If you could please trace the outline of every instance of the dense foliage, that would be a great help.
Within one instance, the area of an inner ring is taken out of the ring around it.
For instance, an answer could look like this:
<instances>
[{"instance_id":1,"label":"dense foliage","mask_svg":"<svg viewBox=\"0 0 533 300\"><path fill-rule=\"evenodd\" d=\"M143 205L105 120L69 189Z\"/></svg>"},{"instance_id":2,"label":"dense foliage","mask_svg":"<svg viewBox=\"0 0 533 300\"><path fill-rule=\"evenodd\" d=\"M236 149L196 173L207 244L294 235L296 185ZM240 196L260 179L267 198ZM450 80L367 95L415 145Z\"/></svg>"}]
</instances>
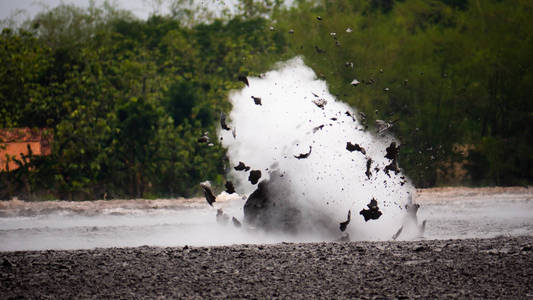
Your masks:
<instances>
[{"instance_id":1,"label":"dense foliage","mask_svg":"<svg viewBox=\"0 0 533 300\"><path fill-rule=\"evenodd\" d=\"M299 0L288 8L275 3L243 1L237 14L214 19L195 15L189 10L182 14L176 4L170 16L153 16L147 20L138 20L126 12L114 10L108 5L83 9L64 5L41 14L19 28L5 28L0 36L0 128L35 127L53 129L53 154L45 157L28 157L25 167L0 174L0 199L20 195L37 198L86 199L108 197L137 197L190 196L198 192L197 183L209 179L220 186L225 170L225 151L217 142L215 131L219 114L231 110L227 97L230 90L242 87L237 75L256 75L267 70L277 61L300 55L328 84L333 94L366 114L370 126L377 118L393 123L391 130L402 142L400 165L418 186L454 184L530 184L533 178L532 131L533 107L533 1L514 1L434 0L310 1ZM197 141L207 131L213 145ZM355 88L349 84L355 77L362 83ZM467 176L457 177L459 168L467 170Z\"/></svg>"}]
</instances>

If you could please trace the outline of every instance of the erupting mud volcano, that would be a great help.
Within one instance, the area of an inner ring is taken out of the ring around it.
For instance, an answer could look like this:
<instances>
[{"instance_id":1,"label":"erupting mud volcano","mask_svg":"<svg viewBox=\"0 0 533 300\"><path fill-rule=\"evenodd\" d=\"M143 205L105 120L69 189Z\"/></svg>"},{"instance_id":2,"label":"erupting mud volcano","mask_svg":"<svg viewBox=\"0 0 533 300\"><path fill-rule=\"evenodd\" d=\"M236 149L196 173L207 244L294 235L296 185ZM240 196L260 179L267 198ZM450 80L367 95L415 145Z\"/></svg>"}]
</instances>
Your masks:
<instances>
[{"instance_id":1,"label":"erupting mud volcano","mask_svg":"<svg viewBox=\"0 0 533 300\"><path fill-rule=\"evenodd\" d=\"M259 78L248 77L244 88L229 94L233 109L228 116L223 115L218 133L223 146L227 148L230 163L227 167L227 176L235 185L235 192L249 196L244 206L244 224L249 228L258 228L273 232L321 235L328 239L350 236L351 240L368 239L389 239L399 230L406 215L404 209L414 190L398 167L399 141L389 134L372 132L359 122L356 110L341 102L329 93L326 82L318 79L313 70L306 66L300 56L281 64ZM366 211L369 202L373 203L371 217ZM261 98L261 106L250 99ZM351 221L345 224L348 212Z\"/></svg>"}]
</instances>

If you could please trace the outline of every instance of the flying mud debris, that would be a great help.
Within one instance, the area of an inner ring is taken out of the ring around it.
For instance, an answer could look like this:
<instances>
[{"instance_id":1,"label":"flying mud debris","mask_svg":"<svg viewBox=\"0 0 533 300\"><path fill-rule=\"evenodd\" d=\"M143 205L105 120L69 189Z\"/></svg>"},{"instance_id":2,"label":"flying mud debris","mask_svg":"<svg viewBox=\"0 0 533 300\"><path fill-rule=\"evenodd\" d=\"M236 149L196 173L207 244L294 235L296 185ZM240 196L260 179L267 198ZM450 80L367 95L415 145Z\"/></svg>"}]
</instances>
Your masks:
<instances>
[{"instance_id":1,"label":"flying mud debris","mask_svg":"<svg viewBox=\"0 0 533 300\"><path fill-rule=\"evenodd\" d=\"M261 177L262 175L260 170L253 170L251 171L250 172L249 177L248 179L251 183L255 185Z\"/></svg>"},{"instance_id":2,"label":"flying mud debris","mask_svg":"<svg viewBox=\"0 0 533 300\"><path fill-rule=\"evenodd\" d=\"M345 114L347 116L351 118L353 122L356 122L356 119L355 118L350 111L346 111Z\"/></svg>"},{"instance_id":3,"label":"flying mud debris","mask_svg":"<svg viewBox=\"0 0 533 300\"><path fill-rule=\"evenodd\" d=\"M399 152L399 147L398 145L397 147L395 142L391 142L391 144L386 149L386 153L385 158L391 160L390 164L389 164L384 168L384 172L390 177L389 171L393 171L397 175L400 171L397 160Z\"/></svg>"},{"instance_id":4,"label":"flying mud debris","mask_svg":"<svg viewBox=\"0 0 533 300\"><path fill-rule=\"evenodd\" d=\"M391 142L391 143L386 149L386 153L385 158L387 158L391 160L396 160L399 153L399 146L397 146L396 142Z\"/></svg>"},{"instance_id":5,"label":"flying mud debris","mask_svg":"<svg viewBox=\"0 0 533 300\"><path fill-rule=\"evenodd\" d=\"M245 86L249 86L249 82L246 76L242 75L238 77L238 80L244 83L245 84L247 85Z\"/></svg>"},{"instance_id":6,"label":"flying mud debris","mask_svg":"<svg viewBox=\"0 0 533 300\"><path fill-rule=\"evenodd\" d=\"M241 160L238 165L233 168L237 171L244 171L246 172L250 170L250 167L245 165Z\"/></svg>"},{"instance_id":7,"label":"flying mud debris","mask_svg":"<svg viewBox=\"0 0 533 300\"><path fill-rule=\"evenodd\" d=\"M307 153L303 153L296 156L297 155L293 156L298 159L305 159L309 157L312 151L312 146L309 146L309 151Z\"/></svg>"},{"instance_id":8,"label":"flying mud debris","mask_svg":"<svg viewBox=\"0 0 533 300\"><path fill-rule=\"evenodd\" d=\"M367 203L367 205L368 209L364 209L360 211L360 213L364 218L366 223L369 220L377 220L382 214L378 207L377 202L373 197L368 205Z\"/></svg>"},{"instance_id":9,"label":"flying mud debris","mask_svg":"<svg viewBox=\"0 0 533 300\"><path fill-rule=\"evenodd\" d=\"M314 99L312 100L314 104L318 107L322 109L324 109L324 106L328 103L326 102L328 101L323 98L317 98L319 99Z\"/></svg>"},{"instance_id":10,"label":"flying mud debris","mask_svg":"<svg viewBox=\"0 0 533 300\"><path fill-rule=\"evenodd\" d=\"M227 130L227 131L231 130L231 128L227 126L226 121L226 116L224 112L221 112L220 119L220 123L221 127L223 130Z\"/></svg>"},{"instance_id":11,"label":"flying mud debris","mask_svg":"<svg viewBox=\"0 0 533 300\"><path fill-rule=\"evenodd\" d=\"M226 181L225 185L226 191L226 193L231 194L236 193L235 188L232 182L230 181Z\"/></svg>"},{"instance_id":12,"label":"flying mud debris","mask_svg":"<svg viewBox=\"0 0 533 300\"><path fill-rule=\"evenodd\" d=\"M316 132L323 129L325 125L323 124L321 125L320 125L316 127L313 128L313 133L317 133Z\"/></svg>"},{"instance_id":13,"label":"flying mud debris","mask_svg":"<svg viewBox=\"0 0 533 300\"><path fill-rule=\"evenodd\" d=\"M213 206L213 203L216 202L216 197L212 191L210 183L207 181L200 183L200 185L204 192L205 198L209 205Z\"/></svg>"},{"instance_id":14,"label":"flying mud debris","mask_svg":"<svg viewBox=\"0 0 533 300\"><path fill-rule=\"evenodd\" d=\"M251 97L256 105L261 105L262 107L262 101L260 97L251 96Z\"/></svg>"},{"instance_id":15,"label":"flying mud debris","mask_svg":"<svg viewBox=\"0 0 533 300\"><path fill-rule=\"evenodd\" d=\"M355 151L359 151L360 152L364 155L366 155L366 150L358 144L356 143L352 144L351 142L347 142L346 149L351 152Z\"/></svg>"},{"instance_id":16,"label":"flying mud debris","mask_svg":"<svg viewBox=\"0 0 533 300\"><path fill-rule=\"evenodd\" d=\"M208 143L210 140L208 136L204 135L202 136L200 138L199 137L197 141L199 142L197 143Z\"/></svg>"},{"instance_id":17,"label":"flying mud debris","mask_svg":"<svg viewBox=\"0 0 533 300\"><path fill-rule=\"evenodd\" d=\"M389 171L393 171L395 175L396 173L397 175L400 171L400 170L395 161L394 161L389 164L390 165L385 166L384 170L386 174L390 177L390 175Z\"/></svg>"},{"instance_id":18,"label":"flying mud debris","mask_svg":"<svg viewBox=\"0 0 533 300\"><path fill-rule=\"evenodd\" d=\"M345 221L340 223L340 224L339 228L341 232L344 232L345 231L347 227L350 222L351 218L351 212L350 210L348 211L347 220Z\"/></svg>"},{"instance_id":19,"label":"flying mud debris","mask_svg":"<svg viewBox=\"0 0 533 300\"><path fill-rule=\"evenodd\" d=\"M366 164L366 168L365 175L366 175L368 179L370 179L372 174L371 171L371 167L373 160L370 158L368 158Z\"/></svg>"}]
</instances>

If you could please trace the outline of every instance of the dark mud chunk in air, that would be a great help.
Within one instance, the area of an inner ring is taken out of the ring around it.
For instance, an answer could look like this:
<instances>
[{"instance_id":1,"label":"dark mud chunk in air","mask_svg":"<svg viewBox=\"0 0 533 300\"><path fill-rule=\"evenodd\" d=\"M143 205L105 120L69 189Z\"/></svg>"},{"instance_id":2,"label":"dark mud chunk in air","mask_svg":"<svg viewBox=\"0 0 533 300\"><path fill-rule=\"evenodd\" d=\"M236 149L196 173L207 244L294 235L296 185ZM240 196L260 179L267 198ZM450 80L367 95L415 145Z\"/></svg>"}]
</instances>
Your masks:
<instances>
[{"instance_id":1,"label":"dark mud chunk in air","mask_svg":"<svg viewBox=\"0 0 533 300\"><path fill-rule=\"evenodd\" d=\"M238 80L246 84L246 86L249 86L249 83L247 77L243 75L242 75L238 77Z\"/></svg>"},{"instance_id":2,"label":"dark mud chunk in air","mask_svg":"<svg viewBox=\"0 0 533 300\"><path fill-rule=\"evenodd\" d=\"M200 139L199 137L197 141L199 142L197 143L208 143L209 141L209 137L205 135L203 136L201 136Z\"/></svg>"},{"instance_id":3,"label":"dark mud chunk in air","mask_svg":"<svg viewBox=\"0 0 533 300\"><path fill-rule=\"evenodd\" d=\"M246 171L250 170L250 167L245 165L241 160L238 165L233 168L237 171Z\"/></svg>"},{"instance_id":4,"label":"dark mud chunk in air","mask_svg":"<svg viewBox=\"0 0 533 300\"><path fill-rule=\"evenodd\" d=\"M365 222L372 219L373 220L377 220L382 214L378 207L377 202L373 197L368 205L367 203L367 205L368 209L364 209L360 211L360 214L364 217L365 221Z\"/></svg>"},{"instance_id":5,"label":"dark mud chunk in air","mask_svg":"<svg viewBox=\"0 0 533 300\"><path fill-rule=\"evenodd\" d=\"M226 193L231 194L235 193L235 189L233 183L230 181L226 181L225 187L226 189Z\"/></svg>"},{"instance_id":6,"label":"dark mud chunk in air","mask_svg":"<svg viewBox=\"0 0 533 300\"><path fill-rule=\"evenodd\" d=\"M351 218L351 210L349 210L348 213L347 220L343 222L341 222L339 228L341 232L344 232L346 230L347 226L350 222Z\"/></svg>"},{"instance_id":7,"label":"dark mud chunk in air","mask_svg":"<svg viewBox=\"0 0 533 300\"><path fill-rule=\"evenodd\" d=\"M257 184L258 181L261 177L261 171L259 170L254 170L250 171L250 172L248 180L253 184Z\"/></svg>"},{"instance_id":8,"label":"dark mud chunk in air","mask_svg":"<svg viewBox=\"0 0 533 300\"><path fill-rule=\"evenodd\" d=\"M216 202L216 198L211 189L211 187L209 183L208 182L204 182L200 184L204 192L204 195L208 203L208 204L212 206L213 203Z\"/></svg>"},{"instance_id":9,"label":"dark mud chunk in air","mask_svg":"<svg viewBox=\"0 0 533 300\"><path fill-rule=\"evenodd\" d=\"M230 127L227 126L226 121L226 115L222 112L221 111L220 119L220 123L221 127L223 130L227 130L227 131L231 130Z\"/></svg>"},{"instance_id":10,"label":"dark mud chunk in air","mask_svg":"<svg viewBox=\"0 0 533 300\"><path fill-rule=\"evenodd\" d=\"M396 175L397 174L401 171L400 170L398 167L397 162L396 160L393 160L389 165L385 166L384 171L390 178L390 176L389 171L393 171Z\"/></svg>"},{"instance_id":11,"label":"dark mud chunk in air","mask_svg":"<svg viewBox=\"0 0 533 300\"><path fill-rule=\"evenodd\" d=\"M325 125L323 124L321 125L320 125L316 127L313 128L313 133L315 133L319 130L323 129Z\"/></svg>"},{"instance_id":12,"label":"dark mud chunk in air","mask_svg":"<svg viewBox=\"0 0 533 300\"><path fill-rule=\"evenodd\" d=\"M312 146L309 146L309 152L297 155L293 156L298 159L305 159L309 157L312 151Z\"/></svg>"},{"instance_id":13,"label":"dark mud chunk in air","mask_svg":"<svg viewBox=\"0 0 533 300\"><path fill-rule=\"evenodd\" d=\"M355 122L356 120L354 116L348 111L347 112L346 110L345 115L351 118L353 122L354 121Z\"/></svg>"},{"instance_id":14,"label":"dark mud chunk in air","mask_svg":"<svg viewBox=\"0 0 533 300\"><path fill-rule=\"evenodd\" d=\"M253 102L257 105L262 105L262 101L260 97L251 96L251 98L255 101Z\"/></svg>"},{"instance_id":15,"label":"dark mud chunk in air","mask_svg":"<svg viewBox=\"0 0 533 300\"><path fill-rule=\"evenodd\" d=\"M390 177L389 171L393 171L397 175L400 171L398 167L398 162L397 160L399 152L400 147L395 144L397 143L393 142L386 149L386 153L385 158L392 160L391 163L384 168L384 172Z\"/></svg>"},{"instance_id":16,"label":"dark mud chunk in air","mask_svg":"<svg viewBox=\"0 0 533 300\"><path fill-rule=\"evenodd\" d=\"M358 151L365 155L366 155L366 150L364 148L357 144L352 144L351 142L347 142L346 149L351 152L356 151Z\"/></svg>"},{"instance_id":17,"label":"dark mud chunk in air","mask_svg":"<svg viewBox=\"0 0 533 300\"><path fill-rule=\"evenodd\" d=\"M312 100L314 104L318 107L322 109L324 109L324 106L328 103L326 102L328 101L323 98L317 98L319 99L314 99Z\"/></svg>"},{"instance_id":18,"label":"dark mud chunk in air","mask_svg":"<svg viewBox=\"0 0 533 300\"><path fill-rule=\"evenodd\" d=\"M391 144L386 149L386 153L385 158L387 158L391 160L396 160L399 153L399 146L397 146L395 142L391 142Z\"/></svg>"},{"instance_id":19,"label":"dark mud chunk in air","mask_svg":"<svg viewBox=\"0 0 533 300\"><path fill-rule=\"evenodd\" d=\"M369 180L372 174L371 171L371 165L373 161L371 158L368 158L366 164L366 170L365 175L366 175Z\"/></svg>"}]
</instances>

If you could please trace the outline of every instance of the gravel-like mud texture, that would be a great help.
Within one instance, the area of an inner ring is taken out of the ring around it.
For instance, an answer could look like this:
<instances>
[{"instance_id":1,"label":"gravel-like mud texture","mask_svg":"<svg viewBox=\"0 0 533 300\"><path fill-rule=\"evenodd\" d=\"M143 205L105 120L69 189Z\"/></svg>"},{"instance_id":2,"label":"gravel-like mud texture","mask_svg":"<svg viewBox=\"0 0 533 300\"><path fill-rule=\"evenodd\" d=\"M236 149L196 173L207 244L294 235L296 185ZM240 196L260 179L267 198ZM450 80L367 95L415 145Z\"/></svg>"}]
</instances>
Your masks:
<instances>
[{"instance_id":1,"label":"gravel-like mud texture","mask_svg":"<svg viewBox=\"0 0 533 300\"><path fill-rule=\"evenodd\" d=\"M2 299L41 298L61 299L152 298L328 298L506 298L512 299L533 297L533 236L484 239L401 242L360 242L262 245L239 245L227 247L173 248L144 247L65 251L25 251L0 253L0 294Z\"/></svg>"}]
</instances>

